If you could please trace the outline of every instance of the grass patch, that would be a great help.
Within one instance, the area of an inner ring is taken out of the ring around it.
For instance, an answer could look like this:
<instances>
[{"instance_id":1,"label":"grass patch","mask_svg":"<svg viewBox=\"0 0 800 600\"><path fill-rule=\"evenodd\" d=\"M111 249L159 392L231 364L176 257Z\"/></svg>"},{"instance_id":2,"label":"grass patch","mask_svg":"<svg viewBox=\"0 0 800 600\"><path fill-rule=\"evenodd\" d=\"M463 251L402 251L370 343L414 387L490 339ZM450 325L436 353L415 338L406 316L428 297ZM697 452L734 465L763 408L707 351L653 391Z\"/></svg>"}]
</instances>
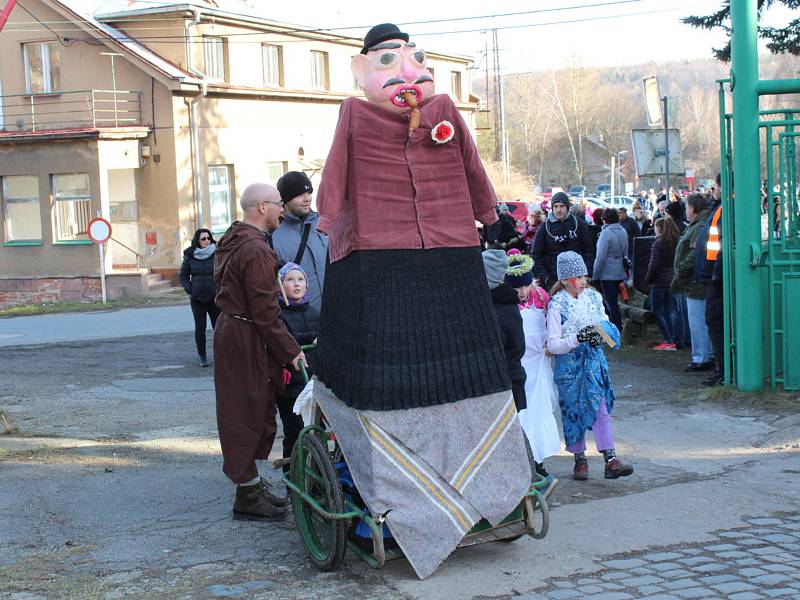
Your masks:
<instances>
[{"instance_id":1,"label":"grass patch","mask_svg":"<svg viewBox=\"0 0 800 600\"><path fill-rule=\"evenodd\" d=\"M112 300L105 304L101 302L57 303L44 303L4 308L0 308L0 318L9 318L23 316L31 316L45 314L88 312L107 310L116 310L128 308L182 304L188 301L186 294L181 295L169 295Z\"/></svg>"}]
</instances>

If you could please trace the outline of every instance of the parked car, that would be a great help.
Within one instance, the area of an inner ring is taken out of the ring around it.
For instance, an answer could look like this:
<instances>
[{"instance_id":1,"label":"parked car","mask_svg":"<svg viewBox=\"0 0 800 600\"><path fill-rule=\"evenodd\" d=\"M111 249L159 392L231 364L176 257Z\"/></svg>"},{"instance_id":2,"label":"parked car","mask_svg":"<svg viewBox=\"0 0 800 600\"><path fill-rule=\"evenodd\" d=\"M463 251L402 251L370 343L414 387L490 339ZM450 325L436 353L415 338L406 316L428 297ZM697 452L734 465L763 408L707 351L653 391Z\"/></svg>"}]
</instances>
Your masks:
<instances>
[{"instance_id":1,"label":"parked car","mask_svg":"<svg viewBox=\"0 0 800 600\"><path fill-rule=\"evenodd\" d=\"M585 197L583 199L586 205L593 211L599 208L605 209L611 206L604 197Z\"/></svg>"},{"instance_id":2,"label":"parked car","mask_svg":"<svg viewBox=\"0 0 800 600\"><path fill-rule=\"evenodd\" d=\"M553 194L564 191L563 188L556 186L549 186L543 188L541 194L540 194L543 198L547 199L551 198Z\"/></svg>"},{"instance_id":3,"label":"parked car","mask_svg":"<svg viewBox=\"0 0 800 600\"><path fill-rule=\"evenodd\" d=\"M587 190L586 186L580 185L573 185L568 189L567 195L573 197L583 197L587 195Z\"/></svg>"},{"instance_id":4,"label":"parked car","mask_svg":"<svg viewBox=\"0 0 800 600\"><path fill-rule=\"evenodd\" d=\"M611 193L611 184L599 184L595 191L595 196L609 196Z\"/></svg>"},{"instance_id":5,"label":"parked car","mask_svg":"<svg viewBox=\"0 0 800 600\"><path fill-rule=\"evenodd\" d=\"M614 196L603 199L610 206L617 208L625 207L630 211L636 199L632 197L628 196Z\"/></svg>"}]
</instances>

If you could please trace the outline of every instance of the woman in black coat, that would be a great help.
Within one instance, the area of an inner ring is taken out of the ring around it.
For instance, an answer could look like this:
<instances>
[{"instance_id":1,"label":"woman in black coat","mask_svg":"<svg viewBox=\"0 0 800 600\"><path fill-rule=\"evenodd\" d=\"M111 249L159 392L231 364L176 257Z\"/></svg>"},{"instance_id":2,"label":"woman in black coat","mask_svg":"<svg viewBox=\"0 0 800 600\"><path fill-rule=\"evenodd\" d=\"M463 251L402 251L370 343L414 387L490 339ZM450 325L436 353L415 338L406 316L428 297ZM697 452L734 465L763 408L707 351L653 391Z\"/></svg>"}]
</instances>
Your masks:
<instances>
[{"instance_id":1,"label":"woman in black coat","mask_svg":"<svg viewBox=\"0 0 800 600\"><path fill-rule=\"evenodd\" d=\"M216 243L209 229L200 228L195 233L190 246L184 250L182 264L180 270L180 284L191 298L190 302L195 324L195 340L201 366L209 367L206 350L206 334L207 316L213 329L220 311L214 303L216 292L216 284L213 277L214 273L214 256L216 249Z\"/></svg>"},{"instance_id":2,"label":"woman in black coat","mask_svg":"<svg viewBox=\"0 0 800 600\"><path fill-rule=\"evenodd\" d=\"M680 234L675 222L671 217L656 219L655 226L656 238L651 247L651 254L645 281L649 287L650 309L656 317L657 325L665 340L652 349L661 351L673 351L677 349L677 338L675 330L675 300L670 293L669 289L673 276L673 267L676 245Z\"/></svg>"}]
</instances>

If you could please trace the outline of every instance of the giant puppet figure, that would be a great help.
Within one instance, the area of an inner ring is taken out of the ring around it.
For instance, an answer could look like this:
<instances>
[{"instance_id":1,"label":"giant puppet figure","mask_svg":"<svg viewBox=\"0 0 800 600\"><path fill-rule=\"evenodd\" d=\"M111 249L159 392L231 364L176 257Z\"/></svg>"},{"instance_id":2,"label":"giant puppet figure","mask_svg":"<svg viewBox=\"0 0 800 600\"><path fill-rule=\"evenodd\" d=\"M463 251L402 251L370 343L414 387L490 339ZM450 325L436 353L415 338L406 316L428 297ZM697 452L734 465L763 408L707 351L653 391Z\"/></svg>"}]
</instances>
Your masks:
<instances>
[{"instance_id":1,"label":"giant puppet figure","mask_svg":"<svg viewBox=\"0 0 800 600\"><path fill-rule=\"evenodd\" d=\"M333 143L325 165L317 199L320 216L318 229L329 234L329 264L324 292L314 395L336 434L361 495L373 514L386 513L391 532L420 578L430 575L482 517L495 524L510 513L526 493L530 482L530 469L512 395L510 381L484 271L475 220L488 225L496 220L496 196L485 172L469 130L449 96L434 94L432 77L426 66L426 54L393 24L381 24L368 31L361 53L353 57L352 70L367 99L349 98L342 105Z\"/></svg>"}]
</instances>

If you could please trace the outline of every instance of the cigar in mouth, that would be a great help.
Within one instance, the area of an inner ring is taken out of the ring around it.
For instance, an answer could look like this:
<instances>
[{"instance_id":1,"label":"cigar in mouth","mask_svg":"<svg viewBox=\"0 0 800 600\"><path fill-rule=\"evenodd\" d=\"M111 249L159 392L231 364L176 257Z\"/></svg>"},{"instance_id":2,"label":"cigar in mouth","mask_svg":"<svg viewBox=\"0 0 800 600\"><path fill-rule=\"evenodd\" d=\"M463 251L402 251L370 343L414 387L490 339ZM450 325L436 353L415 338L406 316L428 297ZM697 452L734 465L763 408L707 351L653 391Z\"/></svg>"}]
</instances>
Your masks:
<instances>
[{"instance_id":1,"label":"cigar in mouth","mask_svg":"<svg viewBox=\"0 0 800 600\"><path fill-rule=\"evenodd\" d=\"M420 113L415 93L408 91L404 91L402 96L406 104L412 108L409 119L409 134L413 133L419 126L420 120Z\"/></svg>"}]
</instances>

